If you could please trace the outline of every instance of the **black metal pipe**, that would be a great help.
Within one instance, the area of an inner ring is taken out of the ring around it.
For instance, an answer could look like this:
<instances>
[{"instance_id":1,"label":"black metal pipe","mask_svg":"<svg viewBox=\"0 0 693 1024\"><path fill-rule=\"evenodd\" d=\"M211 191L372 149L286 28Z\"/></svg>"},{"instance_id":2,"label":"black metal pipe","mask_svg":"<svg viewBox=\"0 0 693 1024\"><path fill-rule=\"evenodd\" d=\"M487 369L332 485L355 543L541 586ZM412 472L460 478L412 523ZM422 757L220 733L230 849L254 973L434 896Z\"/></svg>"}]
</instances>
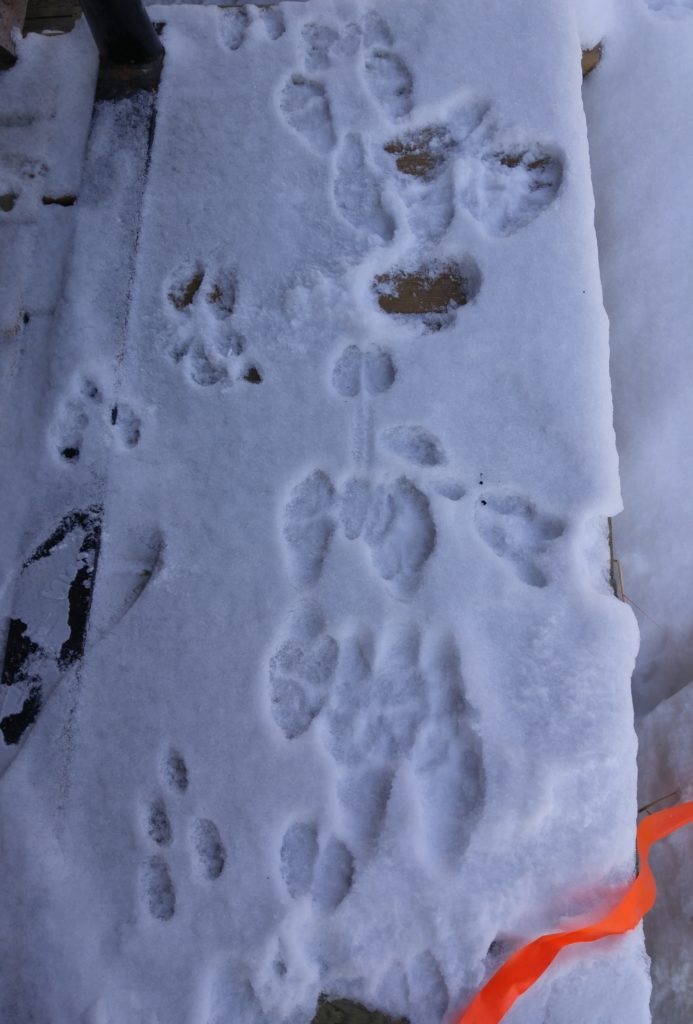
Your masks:
<instances>
[{"instance_id":1,"label":"black metal pipe","mask_svg":"<svg viewBox=\"0 0 693 1024\"><path fill-rule=\"evenodd\" d=\"M81 6L97 45L102 62L114 65L143 65L162 60L164 49L141 0L81 0Z\"/></svg>"}]
</instances>

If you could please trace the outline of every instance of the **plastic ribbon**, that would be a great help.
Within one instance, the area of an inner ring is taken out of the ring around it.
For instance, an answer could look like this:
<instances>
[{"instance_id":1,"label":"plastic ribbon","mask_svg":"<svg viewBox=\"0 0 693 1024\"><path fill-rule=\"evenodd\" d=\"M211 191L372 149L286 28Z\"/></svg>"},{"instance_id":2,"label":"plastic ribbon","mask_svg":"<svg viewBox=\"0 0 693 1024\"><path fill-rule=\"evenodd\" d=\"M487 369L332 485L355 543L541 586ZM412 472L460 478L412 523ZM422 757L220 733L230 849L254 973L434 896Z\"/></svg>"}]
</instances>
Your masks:
<instances>
[{"instance_id":1,"label":"plastic ribbon","mask_svg":"<svg viewBox=\"0 0 693 1024\"><path fill-rule=\"evenodd\" d=\"M656 897L656 883L648 862L649 851L652 845L682 827L693 823L693 800L655 813L643 819L637 827L637 849L640 868L637 876L615 907L597 922L575 930L544 935L534 940L515 952L489 980L458 1019L456 1024L498 1024L517 999L533 985L547 969L561 950L568 945L594 941L607 937L622 934L635 928L652 907Z\"/></svg>"}]
</instances>

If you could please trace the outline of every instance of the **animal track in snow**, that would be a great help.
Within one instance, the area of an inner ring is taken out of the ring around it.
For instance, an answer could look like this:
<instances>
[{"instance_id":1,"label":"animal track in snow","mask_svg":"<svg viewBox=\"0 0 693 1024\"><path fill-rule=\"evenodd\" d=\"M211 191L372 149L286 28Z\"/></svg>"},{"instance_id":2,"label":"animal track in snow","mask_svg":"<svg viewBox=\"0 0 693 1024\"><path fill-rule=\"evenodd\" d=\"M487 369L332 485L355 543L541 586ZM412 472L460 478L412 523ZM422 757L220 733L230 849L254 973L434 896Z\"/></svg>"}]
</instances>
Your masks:
<instances>
[{"instance_id":1,"label":"animal track in snow","mask_svg":"<svg viewBox=\"0 0 693 1024\"><path fill-rule=\"evenodd\" d=\"M75 464L80 461L87 443L90 447L113 440L123 449L132 449L138 445L141 435L141 420L129 403L120 402L108 408L102 389L93 378L83 376L74 381L70 391L61 402L55 419L50 428L51 443L62 463Z\"/></svg>"},{"instance_id":2,"label":"animal track in snow","mask_svg":"<svg viewBox=\"0 0 693 1024\"><path fill-rule=\"evenodd\" d=\"M321 722L323 741L341 769L337 792L351 840L367 850L375 844L382 826L394 776L397 766L413 747L417 732L427 713L426 687L419 665L419 632L413 625L401 629L374 658L372 638L366 633L348 638L342 645L337 676Z\"/></svg>"},{"instance_id":3,"label":"animal track in snow","mask_svg":"<svg viewBox=\"0 0 693 1024\"><path fill-rule=\"evenodd\" d=\"M405 63L388 48L391 44L391 33L383 20L372 12L360 24L350 23L340 28L326 23L310 22L303 27L304 70L294 72L282 87L279 100L280 109L289 127L299 134L310 149L323 156L331 153L337 145L339 135L328 93L329 70L335 58L354 58L363 42L364 87L387 116L397 118L408 112L412 104L412 77ZM337 211L353 228L388 242L394 237L394 219L382 203L381 174L371 165L361 136L352 130L339 140L334 161L333 192ZM326 83L316 76L328 71Z\"/></svg>"},{"instance_id":4,"label":"animal track in snow","mask_svg":"<svg viewBox=\"0 0 693 1024\"><path fill-rule=\"evenodd\" d=\"M399 426L385 429L381 435L385 447L398 456L420 466L435 466L444 463L445 457L442 447L438 439L423 428L418 426Z\"/></svg>"},{"instance_id":5,"label":"animal track in snow","mask_svg":"<svg viewBox=\"0 0 693 1024\"><path fill-rule=\"evenodd\" d=\"M429 950L424 950L416 956L405 966L398 960L394 961L386 972L378 990L378 1002L391 1007L393 1011L407 1020L422 1021L429 1021L433 1024L440 1024L444 1018L450 1001L449 991L438 961Z\"/></svg>"},{"instance_id":6,"label":"animal track in snow","mask_svg":"<svg viewBox=\"0 0 693 1024\"><path fill-rule=\"evenodd\" d=\"M264 1013L259 999L253 986L241 966L229 962L216 965L207 981L206 993L203 1003L200 1024L268 1024L268 1019Z\"/></svg>"},{"instance_id":7,"label":"animal track in snow","mask_svg":"<svg viewBox=\"0 0 693 1024\"><path fill-rule=\"evenodd\" d=\"M353 636L343 643L338 672L326 715L327 728L326 743L338 763L359 766L370 760L388 765L412 748L417 731L427 712L425 687L419 666L420 635L416 626L409 625L399 630L375 660L372 651L373 643L369 635Z\"/></svg>"},{"instance_id":8,"label":"animal track in snow","mask_svg":"<svg viewBox=\"0 0 693 1024\"><path fill-rule=\"evenodd\" d=\"M161 922L168 921L174 916L176 907L176 889L168 862L162 852L150 854L145 860L140 871L140 888L143 904L150 915ZM193 818L189 828L189 850L192 868L197 875L207 880L216 880L224 870L226 858L226 850L215 823L209 818ZM164 799L160 794L147 801L144 808L143 825L147 843L162 851L174 845L179 830L173 827L172 817ZM162 784L174 799L181 799L187 791L189 783L188 769L182 754L170 747L159 764L159 773Z\"/></svg>"},{"instance_id":9,"label":"animal track in snow","mask_svg":"<svg viewBox=\"0 0 693 1024\"><path fill-rule=\"evenodd\" d=\"M280 852L281 874L291 898L297 899L307 894L311 885L318 852L318 837L317 828L311 824L296 822L284 834Z\"/></svg>"},{"instance_id":10,"label":"animal track in snow","mask_svg":"<svg viewBox=\"0 0 693 1024\"><path fill-rule=\"evenodd\" d=\"M449 637L440 641L426 667L430 698L430 713L418 734L412 756L417 783L417 793L423 840L433 858L444 867L453 868L466 847L485 798L485 779L480 738L474 727L474 716L465 696L459 653L453 639Z\"/></svg>"},{"instance_id":11,"label":"animal track in snow","mask_svg":"<svg viewBox=\"0 0 693 1024\"><path fill-rule=\"evenodd\" d=\"M460 198L469 211L491 234L503 237L511 235L530 223L555 200L563 179L563 162L557 154L537 145L521 148L487 151L478 158L469 161L460 169Z\"/></svg>"},{"instance_id":12,"label":"animal track in snow","mask_svg":"<svg viewBox=\"0 0 693 1024\"><path fill-rule=\"evenodd\" d=\"M506 133L489 120L489 104L473 98L451 112L445 123L434 123L411 129L387 141L383 149L394 158L397 185L407 207L410 226L420 241L439 242L454 219L456 197L492 235L508 236L525 227L555 200L563 179L563 162L557 152L539 145L508 145L505 140Z\"/></svg>"},{"instance_id":13,"label":"animal track in snow","mask_svg":"<svg viewBox=\"0 0 693 1024\"><path fill-rule=\"evenodd\" d=\"M281 9L277 6L261 6L257 8L257 17L264 26L268 36L271 40L275 40L281 37L285 32L285 21Z\"/></svg>"},{"instance_id":14,"label":"animal track in snow","mask_svg":"<svg viewBox=\"0 0 693 1024\"><path fill-rule=\"evenodd\" d=\"M187 766L183 756L174 748L170 748L162 760L160 767L160 773L164 784L174 792L183 793L187 790L189 782Z\"/></svg>"},{"instance_id":15,"label":"animal track in snow","mask_svg":"<svg viewBox=\"0 0 693 1024\"><path fill-rule=\"evenodd\" d=\"M362 18L361 28L363 35L363 42L366 47L387 47L393 45L393 39L391 30L385 20L375 11L371 10Z\"/></svg>"},{"instance_id":16,"label":"animal track in snow","mask_svg":"<svg viewBox=\"0 0 693 1024\"><path fill-rule=\"evenodd\" d=\"M395 226L393 219L382 206L380 182L368 164L361 135L352 132L346 135L338 149L335 164L334 196L338 210L345 220L355 228L378 235L384 242L393 239Z\"/></svg>"},{"instance_id":17,"label":"animal track in snow","mask_svg":"<svg viewBox=\"0 0 693 1024\"><path fill-rule=\"evenodd\" d=\"M156 798L147 806L146 822L147 834L157 846L169 846L172 840L172 830L169 818L166 809L165 802L160 798Z\"/></svg>"},{"instance_id":18,"label":"animal track in snow","mask_svg":"<svg viewBox=\"0 0 693 1024\"><path fill-rule=\"evenodd\" d=\"M192 827L191 834L192 846L195 852L198 866L204 876L211 880L217 879L223 871L226 859L226 851L215 823L210 819L196 819Z\"/></svg>"},{"instance_id":19,"label":"animal track in snow","mask_svg":"<svg viewBox=\"0 0 693 1024\"><path fill-rule=\"evenodd\" d=\"M168 865L163 856L159 855L152 855L145 862L141 871L141 885L143 899L150 915L161 922L168 921L174 916L176 904L176 897L175 890Z\"/></svg>"},{"instance_id":20,"label":"animal track in snow","mask_svg":"<svg viewBox=\"0 0 693 1024\"><path fill-rule=\"evenodd\" d=\"M306 24L303 28L302 33L304 45L304 61L306 69L312 71L323 70L329 67L329 52L339 40L339 33L331 26L314 22Z\"/></svg>"},{"instance_id":21,"label":"animal track in snow","mask_svg":"<svg viewBox=\"0 0 693 1024\"><path fill-rule=\"evenodd\" d=\"M390 582L399 596L408 596L417 588L423 567L435 548L436 530L428 498L409 478L402 476L391 483L378 485L372 492L363 529L363 536L371 551L372 561L383 579ZM348 516L350 511L343 501L342 509Z\"/></svg>"},{"instance_id":22,"label":"animal track in snow","mask_svg":"<svg viewBox=\"0 0 693 1024\"><path fill-rule=\"evenodd\" d=\"M453 501L459 501L466 493L466 489L464 485L461 481L451 478L435 480L432 485L433 490L441 496Z\"/></svg>"},{"instance_id":23,"label":"animal track in snow","mask_svg":"<svg viewBox=\"0 0 693 1024\"><path fill-rule=\"evenodd\" d=\"M391 387L396 377L396 368L391 355L387 350L373 345L364 352L357 345L349 345L341 354L333 370L332 381L335 390L344 397L356 397L363 389L371 395L383 393Z\"/></svg>"},{"instance_id":24,"label":"animal track in snow","mask_svg":"<svg viewBox=\"0 0 693 1024\"><path fill-rule=\"evenodd\" d=\"M488 111L488 105L477 100L470 100L456 108L444 123L434 123L411 129L387 141L383 150L394 158L395 182L407 208L410 227L419 240L437 243L443 238L455 215L455 186L454 175L457 157L475 148L474 138Z\"/></svg>"},{"instance_id":25,"label":"animal track in snow","mask_svg":"<svg viewBox=\"0 0 693 1024\"><path fill-rule=\"evenodd\" d=\"M481 744L474 725L474 715L465 697L458 650L450 636L428 645L429 655L422 659L419 629L412 623L403 625L386 640L375 644L367 629L342 640L338 668L325 707L318 720L319 733L337 765L337 797L351 845L366 855L374 849L384 822L395 774L405 760L411 761L423 843L433 861L446 870L454 870L469 841L485 797L485 780ZM308 851L311 843L305 842L301 849Z\"/></svg>"},{"instance_id":26,"label":"animal track in snow","mask_svg":"<svg viewBox=\"0 0 693 1024\"><path fill-rule=\"evenodd\" d=\"M285 23L281 9L277 6L239 5L222 9L219 13L219 34L222 44L232 52L238 50L249 36L249 31L254 21L262 25L268 38L273 41L281 37L285 31Z\"/></svg>"},{"instance_id":27,"label":"animal track in snow","mask_svg":"<svg viewBox=\"0 0 693 1024\"><path fill-rule=\"evenodd\" d=\"M423 567L435 548L436 530L427 496L406 476L372 487L365 478L348 479L338 501L331 479L322 470L316 470L292 489L284 510L283 531L288 546L290 574L295 583L303 587L312 586L319 579L335 528L335 515L339 516L347 539L353 540L362 536L370 549L372 561L380 576L389 583L397 596L407 597L417 588ZM439 451L430 435L425 435L429 460ZM409 451L420 458L426 446L419 436L419 445L409 444Z\"/></svg>"},{"instance_id":28,"label":"animal track in snow","mask_svg":"<svg viewBox=\"0 0 693 1024\"><path fill-rule=\"evenodd\" d=\"M693 0L646 0L648 6L650 10L675 18L686 17L693 11Z\"/></svg>"},{"instance_id":29,"label":"animal track in snow","mask_svg":"<svg viewBox=\"0 0 693 1024\"><path fill-rule=\"evenodd\" d=\"M410 113L413 106L413 79L407 64L396 54L386 49L373 49L366 56L364 62L365 77L371 94L391 119L398 119Z\"/></svg>"},{"instance_id":30,"label":"animal track in snow","mask_svg":"<svg viewBox=\"0 0 693 1024\"><path fill-rule=\"evenodd\" d=\"M487 494L477 501L474 516L475 525L481 537L498 556L512 563L519 577L527 584L538 587L546 586L548 579L542 564L550 543L562 535L566 525L561 518L540 514L531 502L521 497L507 494Z\"/></svg>"},{"instance_id":31,"label":"animal track in snow","mask_svg":"<svg viewBox=\"0 0 693 1024\"><path fill-rule=\"evenodd\" d=\"M406 624L377 646L367 629L345 638L340 645L324 631L324 620L314 604L306 602L297 609L289 639L281 644L270 663L272 716L289 740L303 734L317 719L318 733L337 766L336 795L351 847L367 856L378 842L396 772L404 759L411 760L422 838L430 857L444 869L453 870L466 848L486 793L481 743L475 727L475 716L465 697L458 650L452 637L429 645L429 656L422 662L419 631L414 624ZM299 899L311 891L316 901L327 906L332 897L319 895L323 888L318 852L318 833L313 823L295 823L285 834L281 851L281 873L291 897ZM325 871L325 892L333 892L335 872ZM334 863L342 863L336 850Z\"/></svg>"},{"instance_id":32,"label":"animal track in snow","mask_svg":"<svg viewBox=\"0 0 693 1024\"><path fill-rule=\"evenodd\" d=\"M329 837L325 842L319 843L317 829L313 824L297 822L288 828L283 838L280 853L280 872L290 895L294 900L310 895L314 903L325 912L331 912L341 904L351 889L354 871L354 858L343 842L333 836Z\"/></svg>"},{"instance_id":33,"label":"animal track in snow","mask_svg":"<svg viewBox=\"0 0 693 1024\"><path fill-rule=\"evenodd\" d=\"M298 605L290 619L287 637L282 641L270 660L269 671L271 708L274 720L287 738L292 739L304 733L323 706L335 671L338 655L338 644L325 630L325 621L320 609L314 602L306 601Z\"/></svg>"},{"instance_id":34,"label":"animal track in snow","mask_svg":"<svg viewBox=\"0 0 693 1024\"><path fill-rule=\"evenodd\" d=\"M320 82L309 79L295 72L284 86L281 93L280 106L287 122L293 130L297 132L314 151L320 154L326 154L334 147L336 140L330 105L325 88Z\"/></svg>"},{"instance_id":35,"label":"animal track in snow","mask_svg":"<svg viewBox=\"0 0 693 1024\"><path fill-rule=\"evenodd\" d=\"M220 22L220 33L222 41L231 51L237 50L243 42L250 20L247 8L243 5L224 9L219 12Z\"/></svg>"},{"instance_id":36,"label":"animal track in snow","mask_svg":"<svg viewBox=\"0 0 693 1024\"><path fill-rule=\"evenodd\" d=\"M174 328L174 337L168 352L173 361L182 365L189 379L196 385L207 387L242 380L251 383L259 383L262 379L260 372L244 355L246 347L245 337L235 328L234 320L237 298L237 279L235 273L227 267L219 264L209 267L200 262L188 262L179 266L170 276L166 289L166 307Z\"/></svg>"},{"instance_id":37,"label":"animal track in snow","mask_svg":"<svg viewBox=\"0 0 693 1024\"><path fill-rule=\"evenodd\" d=\"M371 498L371 489L369 480L362 477L349 478L345 484L340 498L339 515L341 524L347 539L354 540L361 536L368 512Z\"/></svg>"},{"instance_id":38,"label":"animal track in snow","mask_svg":"<svg viewBox=\"0 0 693 1024\"><path fill-rule=\"evenodd\" d=\"M121 402L112 407L110 416L111 424L124 448L135 448L139 442L141 434L141 424L140 419L128 403Z\"/></svg>"},{"instance_id":39,"label":"animal track in snow","mask_svg":"<svg viewBox=\"0 0 693 1024\"><path fill-rule=\"evenodd\" d=\"M292 578L300 587L314 584L319 578L334 530L334 520L331 512L335 497L333 485L329 477L322 470L316 470L292 489L283 513L283 534L289 546Z\"/></svg>"}]
</instances>

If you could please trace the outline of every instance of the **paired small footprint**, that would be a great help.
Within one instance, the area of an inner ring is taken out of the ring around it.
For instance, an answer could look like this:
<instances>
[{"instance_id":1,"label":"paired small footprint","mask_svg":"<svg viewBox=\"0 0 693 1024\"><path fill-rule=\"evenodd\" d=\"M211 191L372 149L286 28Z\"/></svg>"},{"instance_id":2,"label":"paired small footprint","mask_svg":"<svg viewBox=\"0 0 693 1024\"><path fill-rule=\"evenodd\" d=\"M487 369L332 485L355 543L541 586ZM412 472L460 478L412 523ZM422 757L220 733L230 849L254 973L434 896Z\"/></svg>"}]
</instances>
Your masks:
<instances>
[{"instance_id":1,"label":"paired small footprint","mask_svg":"<svg viewBox=\"0 0 693 1024\"><path fill-rule=\"evenodd\" d=\"M345 844L333 836L321 840L316 826L312 823L296 822L289 827L283 837L280 852L280 872L287 890L292 899L298 900L308 896L318 908L325 912L332 912L340 905L350 891L354 874L354 858Z\"/></svg>"},{"instance_id":2,"label":"paired small footprint","mask_svg":"<svg viewBox=\"0 0 693 1024\"><path fill-rule=\"evenodd\" d=\"M378 1002L390 1008L392 1012L407 1019L436 1022L444 1020L450 1003L450 994L440 965L431 951L426 948L406 963L399 960L392 962L385 972L378 989Z\"/></svg>"},{"instance_id":3,"label":"paired small footprint","mask_svg":"<svg viewBox=\"0 0 693 1024\"><path fill-rule=\"evenodd\" d=\"M266 38L272 41L279 39L285 33L285 22L280 6L240 5L219 10L219 37L222 45L232 52L239 50L255 31L254 25L257 25Z\"/></svg>"},{"instance_id":4,"label":"paired small footprint","mask_svg":"<svg viewBox=\"0 0 693 1024\"><path fill-rule=\"evenodd\" d=\"M76 378L69 391L60 404L50 430L51 445L62 463L77 464L85 453L85 447L90 448L113 442L121 449L133 449L139 444L141 433L141 421L135 410L125 401L108 401L104 390L95 378L85 375Z\"/></svg>"},{"instance_id":5,"label":"paired small footprint","mask_svg":"<svg viewBox=\"0 0 693 1024\"><path fill-rule=\"evenodd\" d=\"M258 385L264 379L259 368L246 354L246 340L236 327L234 313L236 308L238 284L235 272L228 267L212 261L212 265L189 261L182 264L170 275L166 289L166 308L173 327L173 336L168 352L172 360L183 367L186 375L193 383L202 387L232 384L235 380Z\"/></svg>"},{"instance_id":6,"label":"paired small footprint","mask_svg":"<svg viewBox=\"0 0 693 1024\"><path fill-rule=\"evenodd\" d=\"M178 838L174 821L180 817L180 805L189 787L189 772L183 756L174 749L170 749L161 762L159 772L162 788L176 805L175 813L171 813L165 796L160 794L147 801L142 808L142 822L146 843L152 851L140 869L140 894L143 905L151 917L162 922L170 920L176 912L176 888L165 852ZM208 818L190 817L183 830L187 839L192 873L202 880L215 881L222 874L226 860L226 850L215 822Z\"/></svg>"},{"instance_id":7,"label":"paired small footprint","mask_svg":"<svg viewBox=\"0 0 693 1024\"><path fill-rule=\"evenodd\" d=\"M334 366L332 377L333 388L343 397L357 397L362 391L373 396L387 391L395 381L396 373L396 366L389 351L379 346L370 346L364 351L354 343L345 348Z\"/></svg>"}]
</instances>

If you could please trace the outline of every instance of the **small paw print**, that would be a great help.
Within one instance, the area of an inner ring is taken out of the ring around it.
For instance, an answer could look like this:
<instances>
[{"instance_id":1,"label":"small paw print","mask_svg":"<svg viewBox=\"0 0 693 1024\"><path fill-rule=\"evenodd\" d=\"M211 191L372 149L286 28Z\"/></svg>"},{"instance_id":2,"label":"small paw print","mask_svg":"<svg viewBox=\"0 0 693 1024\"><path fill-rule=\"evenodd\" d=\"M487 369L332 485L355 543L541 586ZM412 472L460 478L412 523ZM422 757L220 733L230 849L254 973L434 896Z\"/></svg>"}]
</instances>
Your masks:
<instances>
[{"instance_id":1,"label":"small paw print","mask_svg":"<svg viewBox=\"0 0 693 1024\"><path fill-rule=\"evenodd\" d=\"M51 446L62 464L74 465L86 458L98 456L107 445L112 444L123 450L133 450L140 442L142 430L141 419L132 406L124 400L107 400L106 390L94 376L80 375L74 379L67 393L62 398L49 431Z\"/></svg>"},{"instance_id":2,"label":"small paw print","mask_svg":"<svg viewBox=\"0 0 693 1024\"><path fill-rule=\"evenodd\" d=\"M290 826L284 834L280 851L280 872L289 894L295 900L309 896L317 907L325 912L334 911L343 901L351 889L354 873L354 859L348 847L340 840L333 836L328 837L324 842L320 842L317 827L311 823L297 822Z\"/></svg>"},{"instance_id":3,"label":"small paw print","mask_svg":"<svg viewBox=\"0 0 693 1024\"><path fill-rule=\"evenodd\" d=\"M169 921L176 912L177 892L167 854L178 840L178 828L174 826L173 819L181 816L180 801L188 791L189 777L187 765L181 753L171 747L166 753L158 767L162 790L168 792L168 801L161 791L143 803L141 817L145 843L151 848L140 869L140 896L142 904L150 916L162 922ZM193 816L181 833L186 834L190 865L193 876L209 881L217 880L223 872L226 862L226 849L214 820Z\"/></svg>"},{"instance_id":4,"label":"small paw print","mask_svg":"<svg viewBox=\"0 0 693 1024\"><path fill-rule=\"evenodd\" d=\"M263 376L257 365L246 355L246 340L234 325L238 286L235 271L224 265L207 266L201 262L184 263L170 276L166 290L166 308L173 325L173 335L168 352L174 362L182 365L189 380L196 385L207 388L218 384L229 385L235 381L243 381L256 384L262 382Z\"/></svg>"},{"instance_id":5,"label":"small paw print","mask_svg":"<svg viewBox=\"0 0 693 1024\"><path fill-rule=\"evenodd\" d=\"M303 735L323 706L337 665L338 645L335 639L327 633L322 611L315 602L306 601L298 605L291 616L287 635L270 659L269 672L271 709L273 718L288 740Z\"/></svg>"}]
</instances>

